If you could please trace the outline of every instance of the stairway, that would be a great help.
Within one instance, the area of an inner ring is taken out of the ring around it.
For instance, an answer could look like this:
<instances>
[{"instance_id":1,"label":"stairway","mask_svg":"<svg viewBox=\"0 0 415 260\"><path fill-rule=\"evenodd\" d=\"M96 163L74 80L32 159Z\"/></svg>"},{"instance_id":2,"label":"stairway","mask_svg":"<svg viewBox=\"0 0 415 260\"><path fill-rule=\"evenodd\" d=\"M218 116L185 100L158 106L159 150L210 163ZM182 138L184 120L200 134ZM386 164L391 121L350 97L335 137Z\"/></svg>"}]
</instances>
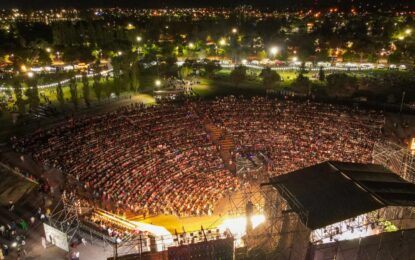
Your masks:
<instances>
[{"instance_id":1,"label":"stairway","mask_svg":"<svg viewBox=\"0 0 415 260\"><path fill-rule=\"evenodd\" d=\"M227 169L228 169L233 173L237 172L236 171L236 167L233 156L232 157L232 152L235 146L235 145L231 136L223 131L223 130L216 126L212 123L205 119L204 121L204 125L206 129L210 135L213 142L214 143L219 146L220 150L220 155Z\"/></svg>"}]
</instances>

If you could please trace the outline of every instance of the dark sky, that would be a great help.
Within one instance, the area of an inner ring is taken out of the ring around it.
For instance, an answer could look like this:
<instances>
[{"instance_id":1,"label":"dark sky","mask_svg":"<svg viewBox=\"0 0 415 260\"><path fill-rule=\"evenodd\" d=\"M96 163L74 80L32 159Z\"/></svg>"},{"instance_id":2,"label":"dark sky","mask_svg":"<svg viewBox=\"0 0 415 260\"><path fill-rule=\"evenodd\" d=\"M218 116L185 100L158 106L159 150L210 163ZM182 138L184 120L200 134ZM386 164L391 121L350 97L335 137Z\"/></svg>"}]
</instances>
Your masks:
<instances>
[{"instance_id":1,"label":"dark sky","mask_svg":"<svg viewBox=\"0 0 415 260\"><path fill-rule=\"evenodd\" d=\"M352 4L356 5L363 3L384 3L385 5L396 4L415 6L415 0L0 0L0 8L11 8L15 7L20 8L30 8L39 9L46 8L75 7L85 8L90 7L133 7L142 8L173 7L207 7L211 6L215 7L222 6L235 6L245 4L251 5L255 7L263 7L280 8L293 7L301 5L309 7L312 6L318 7L333 6L338 4L348 6Z\"/></svg>"}]
</instances>

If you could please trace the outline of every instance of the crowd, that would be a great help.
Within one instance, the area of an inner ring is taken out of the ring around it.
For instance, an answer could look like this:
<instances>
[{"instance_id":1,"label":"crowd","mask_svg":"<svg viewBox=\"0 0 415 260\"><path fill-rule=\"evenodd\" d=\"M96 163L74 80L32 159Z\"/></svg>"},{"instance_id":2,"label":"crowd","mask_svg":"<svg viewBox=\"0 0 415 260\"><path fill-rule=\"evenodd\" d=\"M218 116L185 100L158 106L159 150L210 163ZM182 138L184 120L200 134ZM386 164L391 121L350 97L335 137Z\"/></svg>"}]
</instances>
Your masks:
<instances>
[{"instance_id":1,"label":"crowd","mask_svg":"<svg viewBox=\"0 0 415 260\"><path fill-rule=\"evenodd\" d=\"M14 212L15 208L14 202L10 201L8 207L9 214L5 214L3 210L0 222L0 259L4 259L8 257L16 257L16 259L20 259L24 258L27 254L26 249L26 237L29 230L33 230L42 222L46 222L49 220L48 213L44 213L40 207L35 214L28 216L22 216L17 218L16 215L17 214L21 215L21 213Z\"/></svg>"},{"instance_id":2,"label":"crowd","mask_svg":"<svg viewBox=\"0 0 415 260\"><path fill-rule=\"evenodd\" d=\"M372 149L375 141L380 138L384 120L382 112L362 110L355 108L308 102L297 102L256 97L249 99L244 99L230 96L223 98L219 98L212 102L203 104L202 111L213 122L224 131L232 135L236 146L235 151L236 155L248 152L252 153L256 151L266 155L270 161L270 173L275 174L282 174L329 160L338 160L352 162L361 162L366 163L371 162Z\"/></svg>"},{"instance_id":3,"label":"crowd","mask_svg":"<svg viewBox=\"0 0 415 260\"><path fill-rule=\"evenodd\" d=\"M100 201L102 207L109 210L112 206L142 214L151 215L164 213L179 215L196 215L211 214L216 201L223 197L226 191L236 189L239 181L226 170L215 145L211 141L200 119L188 104L178 105L171 103L164 103L157 106L145 107L139 104L120 109L114 112L92 117L68 121L58 127L40 131L21 139L14 139L14 145L17 150L31 153L34 159L53 167L59 168L76 179L93 194L94 199Z\"/></svg>"},{"instance_id":4,"label":"crowd","mask_svg":"<svg viewBox=\"0 0 415 260\"><path fill-rule=\"evenodd\" d=\"M182 216L211 214L216 202L230 191L238 189L239 181L226 168L220 156L219 147L213 143L204 125L208 119L225 133L231 135L235 143L234 157L243 152L260 152L270 159L269 169L272 174L281 174L328 160L339 160L353 162L370 162L373 144L381 135L383 116L380 112L361 110L354 108L307 102L302 103L258 97L247 99L230 96L210 101L188 101L180 103L162 103L156 106L147 107L137 104L122 108L114 112L101 115L69 120L54 128L38 131L25 137L12 139L15 149L21 152L31 153L34 159L61 170L78 181L91 195L91 200L99 203L102 208L110 210L116 208L143 214L171 214Z\"/></svg>"}]
</instances>

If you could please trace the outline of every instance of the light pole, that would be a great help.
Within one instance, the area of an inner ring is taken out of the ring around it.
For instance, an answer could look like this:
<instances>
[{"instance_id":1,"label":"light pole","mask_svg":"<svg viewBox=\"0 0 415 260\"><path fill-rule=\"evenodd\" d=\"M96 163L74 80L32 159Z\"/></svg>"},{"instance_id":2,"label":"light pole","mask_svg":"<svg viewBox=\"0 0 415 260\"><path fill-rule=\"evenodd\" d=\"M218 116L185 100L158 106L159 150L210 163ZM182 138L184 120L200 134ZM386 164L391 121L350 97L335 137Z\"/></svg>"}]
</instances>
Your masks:
<instances>
[{"instance_id":1,"label":"light pole","mask_svg":"<svg viewBox=\"0 0 415 260\"><path fill-rule=\"evenodd\" d=\"M404 102L404 100L406 92L404 90L402 93L402 96L400 108L400 113L402 113Z\"/></svg>"},{"instance_id":2,"label":"light pole","mask_svg":"<svg viewBox=\"0 0 415 260\"><path fill-rule=\"evenodd\" d=\"M156 87L160 87L161 85L161 80L157 79L155 81L155 85Z\"/></svg>"},{"instance_id":3,"label":"light pole","mask_svg":"<svg viewBox=\"0 0 415 260\"><path fill-rule=\"evenodd\" d=\"M279 48L277 46L273 46L269 49L270 55L271 53L272 58L276 58L275 57L279 51Z\"/></svg>"}]
</instances>

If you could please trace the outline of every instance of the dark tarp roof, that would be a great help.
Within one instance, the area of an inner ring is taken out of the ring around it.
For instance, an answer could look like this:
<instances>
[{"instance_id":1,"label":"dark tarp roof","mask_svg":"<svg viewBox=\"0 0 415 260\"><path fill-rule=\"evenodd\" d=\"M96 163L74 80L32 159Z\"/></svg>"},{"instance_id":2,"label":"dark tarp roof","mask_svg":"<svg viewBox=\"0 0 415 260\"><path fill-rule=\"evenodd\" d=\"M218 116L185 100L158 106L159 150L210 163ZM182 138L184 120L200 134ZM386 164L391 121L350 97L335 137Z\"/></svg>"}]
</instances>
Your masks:
<instances>
[{"instance_id":1,"label":"dark tarp roof","mask_svg":"<svg viewBox=\"0 0 415 260\"><path fill-rule=\"evenodd\" d=\"M408 182L381 165L349 163L333 161L329 161L302 169L283 175L274 177L270 179L270 184L276 188L287 201L292 209L299 214L300 218L307 227L314 230L341 221L387 206L415 206L415 184Z\"/></svg>"}]
</instances>

